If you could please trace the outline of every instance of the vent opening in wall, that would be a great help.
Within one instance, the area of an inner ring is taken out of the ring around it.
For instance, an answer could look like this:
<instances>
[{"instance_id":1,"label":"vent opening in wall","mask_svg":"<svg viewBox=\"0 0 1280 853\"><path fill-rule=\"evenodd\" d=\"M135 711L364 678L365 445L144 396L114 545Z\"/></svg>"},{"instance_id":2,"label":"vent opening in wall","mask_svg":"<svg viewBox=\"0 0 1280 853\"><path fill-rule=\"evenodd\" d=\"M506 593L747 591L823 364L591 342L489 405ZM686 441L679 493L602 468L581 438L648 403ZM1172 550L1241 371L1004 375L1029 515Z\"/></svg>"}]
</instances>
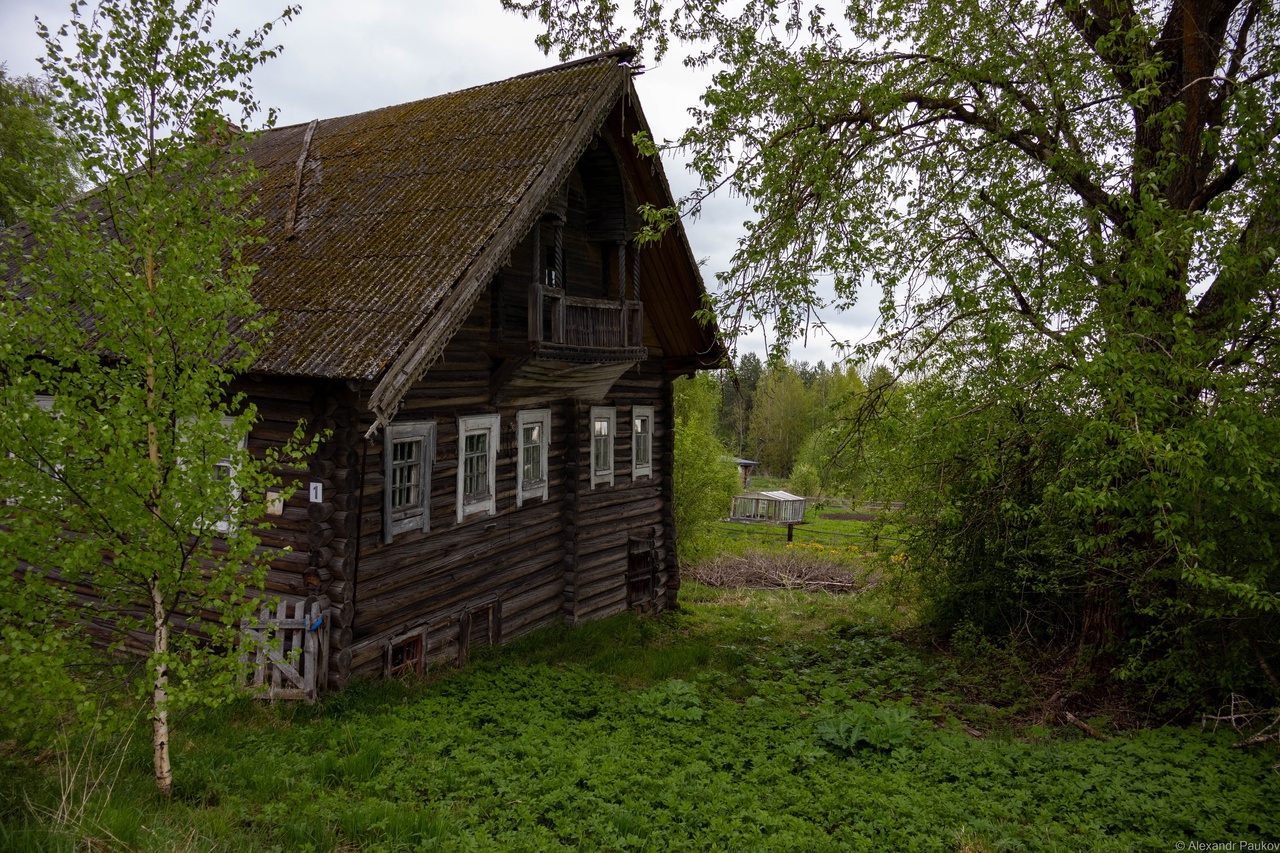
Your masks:
<instances>
[{"instance_id":1,"label":"vent opening in wall","mask_svg":"<svg viewBox=\"0 0 1280 853\"><path fill-rule=\"evenodd\" d=\"M459 632L458 665L464 664L471 648L498 644L501 640L501 602L496 599L476 606L462 613L459 620Z\"/></svg>"}]
</instances>

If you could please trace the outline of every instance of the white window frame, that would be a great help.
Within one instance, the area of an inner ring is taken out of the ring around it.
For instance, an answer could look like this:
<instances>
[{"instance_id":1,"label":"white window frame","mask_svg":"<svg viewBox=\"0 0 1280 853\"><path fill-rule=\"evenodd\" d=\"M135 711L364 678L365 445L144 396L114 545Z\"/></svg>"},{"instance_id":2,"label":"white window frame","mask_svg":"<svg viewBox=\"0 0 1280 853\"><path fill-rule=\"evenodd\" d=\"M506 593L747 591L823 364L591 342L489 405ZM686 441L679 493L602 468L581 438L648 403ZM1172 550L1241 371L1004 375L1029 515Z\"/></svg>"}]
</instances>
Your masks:
<instances>
[{"instance_id":1,"label":"white window frame","mask_svg":"<svg viewBox=\"0 0 1280 853\"><path fill-rule=\"evenodd\" d=\"M485 414L458 417L456 496L456 520L461 523L465 517L483 512L488 515L496 514L496 474L497 448L500 438L500 416L496 414ZM465 492L466 468L466 450L467 436L486 434L487 495L469 500Z\"/></svg>"},{"instance_id":2,"label":"white window frame","mask_svg":"<svg viewBox=\"0 0 1280 853\"><path fill-rule=\"evenodd\" d=\"M649 478L653 477L653 466L654 406L633 406L632 411L632 478L636 479L642 477ZM647 459L641 463L638 452L639 444L636 437L641 434L645 436L645 449L647 453ZM646 420L647 432L641 433L636 429L636 423L642 418Z\"/></svg>"},{"instance_id":3,"label":"white window frame","mask_svg":"<svg viewBox=\"0 0 1280 853\"><path fill-rule=\"evenodd\" d=\"M591 489L601 486L614 486L614 454L616 435L616 409L612 407L598 407L592 406L590 410L589 437L589 455L591 475ZM603 454L610 462L607 470L597 466L597 441L604 438ZM608 436L597 437L596 430L600 421L608 421Z\"/></svg>"},{"instance_id":4,"label":"white window frame","mask_svg":"<svg viewBox=\"0 0 1280 853\"><path fill-rule=\"evenodd\" d=\"M36 394L34 398L35 403L38 408L48 413L56 419L57 416L54 412L54 405L55 399L52 395ZM35 466L56 480L56 474L62 470L62 466L55 464L52 469L48 468L43 462L37 462Z\"/></svg>"},{"instance_id":5,"label":"white window frame","mask_svg":"<svg viewBox=\"0 0 1280 853\"><path fill-rule=\"evenodd\" d=\"M230 456L224 456L212 461L202 452L199 463L213 469L224 466L227 470L227 479L233 481L233 485L224 514L212 522L214 532L225 535L238 529L242 519L241 493L239 489L234 487L234 481L239 469L233 462ZM197 420L194 416L182 419L178 426L181 436L186 437ZM235 425L236 416L224 415L218 420L223 429ZM247 446L248 434L241 434L235 444L235 450L244 450ZM178 456L175 463L186 470L192 463L186 458ZM204 529L204 518L202 514L200 529Z\"/></svg>"},{"instance_id":6,"label":"white window frame","mask_svg":"<svg viewBox=\"0 0 1280 853\"><path fill-rule=\"evenodd\" d=\"M410 531L428 532L430 528L430 511L432 472L435 455L436 426L434 421L414 421L388 425L384 431L384 479L383 544L390 544L396 535ZM396 444L419 440L421 455L415 464L418 468L418 500L415 505L393 508L394 448Z\"/></svg>"},{"instance_id":7,"label":"white window frame","mask_svg":"<svg viewBox=\"0 0 1280 853\"><path fill-rule=\"evenodd\" d=\"M540 499L545 501L549 494L549 446L551 415L549 408L539 410L522 410L517 413L516 441L518 450L516 473L517 478L516 501L518 507L526 500ZM541 479L527 482L524 477L526 446L524 440L524 433L527 426L541 426L539 449L542 474Z\"/></svg>"},{"instance_id":8,"label":"white window frame","mask_svg":"<svg viewBox=\"0 0 1280 853\"><path fill-rule=\"evenodd\" d=\"M218 533L227 534L238 528L239 524L239 508L241 495L239 489L233 487L226 516L216 521L213 526ZM229 456L225 456L212 463L215 469L220 466L225 466L227 470L227 478L233 481L238 471ZM235 417L225 416L220 419L221 425L225 428L234 425ZM235 450L244 450L247 445L247 435L241 435L236 445Z\"/></svg>"}]
</instances>

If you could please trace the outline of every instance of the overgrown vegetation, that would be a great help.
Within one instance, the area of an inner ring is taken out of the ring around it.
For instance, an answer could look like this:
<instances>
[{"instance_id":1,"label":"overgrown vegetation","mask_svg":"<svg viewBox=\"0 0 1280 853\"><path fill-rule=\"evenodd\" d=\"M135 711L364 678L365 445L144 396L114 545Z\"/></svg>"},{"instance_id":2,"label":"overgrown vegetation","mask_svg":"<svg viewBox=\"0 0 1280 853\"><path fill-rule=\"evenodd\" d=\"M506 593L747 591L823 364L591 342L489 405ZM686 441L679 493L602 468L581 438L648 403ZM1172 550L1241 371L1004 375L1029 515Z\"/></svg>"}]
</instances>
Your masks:
<instances>
[{"instance_id":1,"label":"overgrown vegetation","mask_svg":"<svg viewBox=\"0 0 1280 853\"><path fill-rule=\"evenodd\" d=\"M554 0L502 0L502 5L546 24L539 43L568 55L626 41L660 58L678 43L693 64L716 70L679 141L703 182L686 203L695 214L708 194L723 189L750 199L753 212L717 296L722 330L770 327L778 348L823 325L822 311L878 298L879 327L864 345L839 341L868 362L892 365L897 377L921 381L921 428L908 430L924 525L915 563L926 573L946 569L941 601L1000 604L999 613L956 614L1065 647L1098 684L1174 710L1204 707L1237 690L1268 704L1280 701L1280 420L1275 416L1280 344L1280 153L1275 117L1280 111L1280 10L1263 0L1181 0L1038 3L997 0L958 8L925 0L840 3L655 0L630 7Z\"/></svg>"},{"instance_id":2,"label":"overgrown vegetation","mask_svg":"<svg viewBox=\"0 0 1280 853\"><path fill-rule=\"evenodd\" d=\"M674 511L679 557L685 561L693 561L713 553L705 549L709 525L728 515L732 498L738 489L736 467L724 446L715 436L718 400L718 389L707 374L678 379L673 386L675 424L673 481Z\"/></svg>"},{"instance_id":3,"label":"overgrown vegetation","mask_svg":"<svg viewBox=\"0 0 1280 853\"><path fill-rule=\"evenodd\" d=\"M1107 742L1058 723L1016 658L975 647L952 659L902 640L903 615L885 596L707 589L687 582L684 609L655 622L626 616L573 628L549 628L424 682L363 683L314 707L237 704L190 718L174 744L184 759L173 802L161 807L154 798L145 738L77 767L75 748L59 767L7 750L0 785L0 847L9 850L572 850L1016 850L1168 851L1176 841L1280 840L1280 823L1272 806L1280 796L1275 745L1237 751L1235 732L1172 728L1126 731L1097 715L1087 721Z\"/></svg>"}]
</instances>

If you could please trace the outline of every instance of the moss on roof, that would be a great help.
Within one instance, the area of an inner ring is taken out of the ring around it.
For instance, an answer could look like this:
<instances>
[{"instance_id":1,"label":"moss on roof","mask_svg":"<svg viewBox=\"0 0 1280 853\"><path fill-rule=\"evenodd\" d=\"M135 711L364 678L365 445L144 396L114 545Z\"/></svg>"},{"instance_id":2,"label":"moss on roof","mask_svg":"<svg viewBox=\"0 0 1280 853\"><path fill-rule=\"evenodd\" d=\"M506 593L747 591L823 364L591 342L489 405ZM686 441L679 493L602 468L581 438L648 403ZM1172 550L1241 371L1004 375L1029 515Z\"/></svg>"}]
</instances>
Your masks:
<instances>
[{"instance_id":1,"label":"moss on roof","mask_svg":"<svg viewBox=\"0 0 1280 853\"><path fill-rule=\"evenodd\" d=\"M271 340L255 366L263 372L374 379L428 321L489 242L509 225L512 213L546 169L559 168L566 140L605 91L614 91L629 72L617 64L626 55L616 52L540 72L415 102L317 122L306 145L293 237L285 233L308 124L270 130L252 144L248 153L265 176L256 191L264 241L246 257L261 268L254 281L254 297L277 318Z\"/></svg>"}]
</instances>

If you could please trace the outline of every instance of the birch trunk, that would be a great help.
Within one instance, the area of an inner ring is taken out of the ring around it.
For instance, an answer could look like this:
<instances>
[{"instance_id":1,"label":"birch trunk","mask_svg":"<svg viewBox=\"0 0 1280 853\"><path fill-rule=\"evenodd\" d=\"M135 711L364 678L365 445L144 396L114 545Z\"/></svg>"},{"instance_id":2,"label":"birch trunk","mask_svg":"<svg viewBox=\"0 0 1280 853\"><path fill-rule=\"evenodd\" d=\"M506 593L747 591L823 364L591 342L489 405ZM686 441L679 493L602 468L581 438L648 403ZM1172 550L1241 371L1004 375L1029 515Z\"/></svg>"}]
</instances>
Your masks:
<instances>
[{"instance_id":1,"label":"birch trunk","mask_svg":"<svg viewBox=\"0 0 1280 853\"><path fill-rule=\"evenodd\" d=\"M150 587L153 609L154 635L153 657L156 661L153 684L152 712L153 732L153 754L156 783L162 796L169 798L172 792L172 775L170 759L168 711L167 706L167 663L165 662L169 647L169 633L162 591L157 579L153 578Z\"/></svg>"}]
</instances>

